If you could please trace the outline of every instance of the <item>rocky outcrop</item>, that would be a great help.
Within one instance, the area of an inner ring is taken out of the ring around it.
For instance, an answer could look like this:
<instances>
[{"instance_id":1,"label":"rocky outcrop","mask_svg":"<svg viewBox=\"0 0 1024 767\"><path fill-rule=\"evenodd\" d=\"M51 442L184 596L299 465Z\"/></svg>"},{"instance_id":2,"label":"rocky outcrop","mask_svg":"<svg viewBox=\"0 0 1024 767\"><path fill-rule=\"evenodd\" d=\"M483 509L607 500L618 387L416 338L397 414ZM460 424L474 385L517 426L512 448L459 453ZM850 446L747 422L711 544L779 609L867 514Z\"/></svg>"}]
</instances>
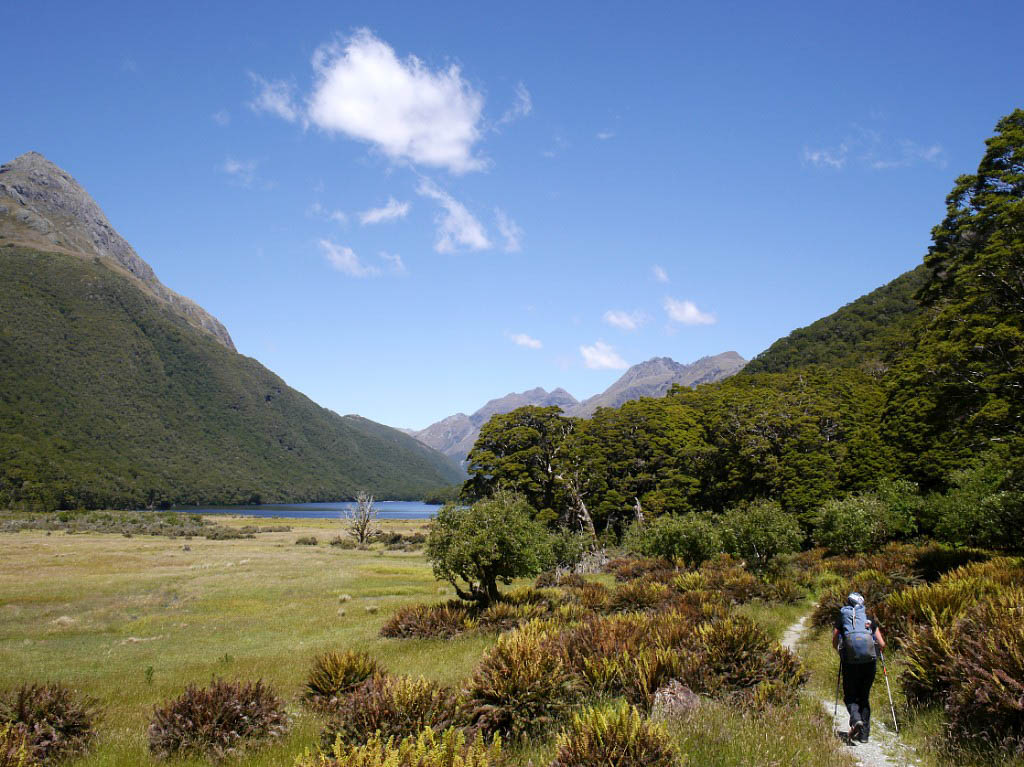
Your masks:
<instances>
[{"instance_id":1,"label":"rocky outcrop","mask_svg":"<svg viewBox=\"0 0 1024 767\"><path fill-rule=\"evenodd\" d=\"M0 239L49 251L74 254L82 257L99 258L111 267L132 277L149 293L162 301L191 325L210 334L226 347L235 349L230 335L221 323L197 304L163 285L150 267L112 226L100 207L74 178L40 154L29 152L0 167Z\"/></svg>"}]
</instances>

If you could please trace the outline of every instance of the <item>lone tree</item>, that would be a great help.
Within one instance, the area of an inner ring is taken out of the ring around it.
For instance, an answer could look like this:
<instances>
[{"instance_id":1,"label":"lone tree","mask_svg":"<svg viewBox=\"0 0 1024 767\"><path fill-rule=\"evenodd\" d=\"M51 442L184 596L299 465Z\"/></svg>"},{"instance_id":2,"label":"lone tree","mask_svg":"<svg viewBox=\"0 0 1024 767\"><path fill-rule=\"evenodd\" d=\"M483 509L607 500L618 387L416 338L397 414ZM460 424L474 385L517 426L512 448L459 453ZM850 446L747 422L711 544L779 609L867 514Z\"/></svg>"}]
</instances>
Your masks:
<instances>
[{"instance_id":1,"label":"lone tree","mask_svg":"<svg viewBox=\"0 0 1024 767\"><path fill-rule=\"evenodd\" d=\"M357 493L355 507L348 508L344 513L344 525L351 536L356 539L358 545L365 545L382 532L377 524L377 511L373 505L374 498L363 490Z\"/></svg>"},{"instance_id":2,"label":"lone tree","mask_svg":"<svg viewBox=\"0 0 1024 767\"><path fill-rule=\"evenodd\" d=\"M426 543L426 554L431 563L435 577L451 583L460 599L474 601L484 607L499 599L498 580L507 585L515 578L533 576L552 564L552 539L543 523L533 519L534 511L523 497L507 491L499 491L467 508L448 503L439 511L431 526Z\"/></svg>"}]
</instances>

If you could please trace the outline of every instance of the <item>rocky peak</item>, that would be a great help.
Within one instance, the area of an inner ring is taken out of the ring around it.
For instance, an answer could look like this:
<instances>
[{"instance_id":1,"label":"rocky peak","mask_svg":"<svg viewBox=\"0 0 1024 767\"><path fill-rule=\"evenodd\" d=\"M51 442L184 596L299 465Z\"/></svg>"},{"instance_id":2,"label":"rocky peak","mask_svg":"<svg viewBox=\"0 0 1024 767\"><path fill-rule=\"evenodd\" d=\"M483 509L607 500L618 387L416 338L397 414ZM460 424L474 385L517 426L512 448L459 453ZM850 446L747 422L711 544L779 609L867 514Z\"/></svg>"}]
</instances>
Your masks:
<instances>
[{"instance_id":1,"label":"rocky peak","mask_svg":"<svg viewBox=\"0 0 1024 767\"><path fill-rule=\"evenodd\" d=\"M149 265L113 227L97 203L72 176L37 152L27 152L0 167L0 239L51 251L57 250L84 257L97 257L140 282L148 292L164 302L192 325L209 333L225 346L234 349L230 335L220 322L195 303L164 286Z\"/></svg>"}]
</instances>

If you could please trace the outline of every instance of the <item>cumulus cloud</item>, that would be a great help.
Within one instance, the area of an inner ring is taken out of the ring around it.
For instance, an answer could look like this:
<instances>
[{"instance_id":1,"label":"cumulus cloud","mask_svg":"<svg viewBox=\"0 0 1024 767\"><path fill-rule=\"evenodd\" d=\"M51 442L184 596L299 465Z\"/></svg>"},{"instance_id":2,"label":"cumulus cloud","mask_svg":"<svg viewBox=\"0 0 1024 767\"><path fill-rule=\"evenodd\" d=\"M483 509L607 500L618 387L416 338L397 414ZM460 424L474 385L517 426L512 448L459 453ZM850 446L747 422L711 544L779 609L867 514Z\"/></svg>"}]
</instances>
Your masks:
<instances>
[{"instance_id":1,"label":"cumulus cloud","mask_svg":"<svg viewBox=\"0 0 1024 767\"><path fill-rule=\"evenodd\" d=\"M716 323L716 318L711 314L703 312L691 301L687 300L681 301L668 297L665 301L665 308L670 320L687 325L707 325Z\"/></svg>"},{"instance_id":2,"label":"cumulus cloud","mask_svg":"<svg viewBox=\"0 0 1024 767\"><path fill-rule=\"evenodd\" d=\"M532 97L524 84L520 82L516 84L515 93L515 101L511 107L502 115L498 122L499 125L506 124L527 116L532 112Z\"/></svg>"},{"instance_id":3,"label":"cumulus cloud","mask_svg":"<svg viewBox=\"0 0 1024 767\"><path fill-rule=\"evenodd\" d=\"M639 311L628 312L623 310L607 310L603 316L605 322L611 325L627 331L633 331L637 329L646 321L647 317L643 312Z\"/></svg>"},{"instance_id":4,"label":"cumulus cloud","mask_svg":"<svg viewBox=\"0 0 1024 767\"><path fill-rule=\"evenodd\" d=\"M380 223L405 217L408 213L410 209L410 203L406 202L400 202L390 196L384 207L369 209L359 214L360 221L363 225Z\"/></svg>"},{"instance_id":5,"label":"cumulus cloud","mask_svg":"<svg viewBox=\"0 0 1024 767\"><path fill-rule=\"evenodd\" d=\"M669 283L669 277L665 269L657 264L652 267L652 273L656 281L660 283Z\"/></svg>"},{"instance_id":6,"label":"cumulus cloud","mask_svg":"<svg viewBox=\"0 0 1024 767\"><path fill-rule=\"evenodd\" d=\"M490 248L491 244L482 225L464 206L430 180L423 178L417 190L420 195L435 200L444 211L437 219L438 232L434 250L441 253L451 253L461 248L467 248L473 250L484 250Z\"/></svg>"},{"instance_id":7,"label":"cumulus cloud","mask_svg":"<svg viewBox=\"0 0 1024 767\"><path fill-rule=\"evenodd\" d=\"M363 264L355 252L349 247L337 244L329 240L323 239L318 242L327 260L333 268L348 275L361 278L379 275L379 269Z\"/></svg>"},{"instance_id":8,"label":"cumulus cloud","mask_svg":"<svg viewBox=\"0 0 1024 767\"><path fill-rule=\"evenodd\" d=\"M289 122L295 122L300 116L299 110L294 103L292 96L292 86L283 80L269 81L254 73L249 72L250 77L260 90L255 98L249 105L255 112L266 112L277 116Z\"/></svg>"},{"instance_id":9,"label":"cumulus cloud","mask_svg":"<svg viewBox=\"0 0 1024 767\"><path fill-rule=\"evenodd\" d=\"M624 369L628 367L628 363L619 356L612 347L598 339L592 347L583 345L579 347L586 367L593 369Z\"/></svg>"},{"instance_id":10,"label":"cumulus cloud","mask_svg":"<svg viewBox=\"0 0 1024 767\"><path fill-rule=\"evenodd\" d=\"M316 81L309 103L308 119L321 129L371 143L391 159L444 168L456 173L480 170L486 163L473 153L474 144L480 139L483 96L464 79L457 65L433 71L414 55L399 60L392 48L363 28L346 40L320 47L314 54L313 63Z\"/></svg>"},{"instance_id":11,"label":"cumulus cloud","mask_svg":"<svg viewBox=\"0 0 1024 767\"><path fill-rule=\"evenodd\" d=\"M542 349L542 342L524 333L509 334L510 340L517 345L532 349Z\"/></svg>"},{"instance_id":12,"label":"cumulus cloud","mask_svg":"<svg viewBox=\"0 0 1024 767\"><path fill-rule=\"evenodd\" d=\"M507 252L519 252L521 249L521 239L524 231L500 208L495 208L495 213L499 232L505 240L504 250Z\"/></svg>"},{"instance_id":13,"label":"cumulus cloud","mask_svg":"<svg viewBox=\"0 0 1024 767\"><path fill-rule=\"evenodd\" d=\"M236 181L244 186L251 186L255 180L257 163L254 161L243 161L228 157L220 167L220 170Z\"/></svg>"}]
</instances>

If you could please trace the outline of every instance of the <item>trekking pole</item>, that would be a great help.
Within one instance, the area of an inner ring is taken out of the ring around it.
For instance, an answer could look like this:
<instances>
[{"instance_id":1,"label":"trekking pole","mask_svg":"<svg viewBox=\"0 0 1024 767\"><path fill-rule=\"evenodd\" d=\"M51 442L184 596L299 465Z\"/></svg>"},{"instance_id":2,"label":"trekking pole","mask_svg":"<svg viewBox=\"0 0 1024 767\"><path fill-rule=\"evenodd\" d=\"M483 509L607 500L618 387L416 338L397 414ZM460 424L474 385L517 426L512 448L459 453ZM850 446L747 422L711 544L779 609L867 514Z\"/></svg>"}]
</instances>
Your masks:
<instances>
[{"instance_id":1,"label":"trekking pole","mask_svg":"<svg viewBox=\"0 0 1024 767\"><path fill-rule=\"evenodd\" d=\"M887 689L893 720L895 733L898 734L898 728L888 676L884 659L884 655L879 648L879 657L881 661Z\"/></svg>"},{"instance_id":2,"label":"trekking pole","mask_svg":"<svg viewBox=\"0 0 1024 767\"><path fill-rule=\"evenodd\" d=\"M834 719L838 717L838 702L840 683L842 671L842 663L841 658L837 657L839 661L837 673L837 680L835 700L834 711Z\"/></svg>"}]
</instances>

